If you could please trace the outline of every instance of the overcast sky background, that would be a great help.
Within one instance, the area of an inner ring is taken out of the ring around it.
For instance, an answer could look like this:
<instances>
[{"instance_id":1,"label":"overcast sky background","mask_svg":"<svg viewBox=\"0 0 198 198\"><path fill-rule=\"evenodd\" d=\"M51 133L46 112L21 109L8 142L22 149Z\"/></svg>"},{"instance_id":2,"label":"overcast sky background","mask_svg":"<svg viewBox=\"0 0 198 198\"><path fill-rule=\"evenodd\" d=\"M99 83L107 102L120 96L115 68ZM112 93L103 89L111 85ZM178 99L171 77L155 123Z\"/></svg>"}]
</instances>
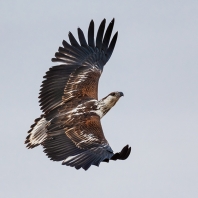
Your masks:
<instances>
[{"instance_id":1,"label":"overcast sky background","mask_svg":"<svg viewBox=\"0 0 198 198\"><path fill-rule=\"evenodd\" d=\"M96 1L90 0L72 1L62 0L50 1L0 0L0 57L1 61L0 84L0 118L1 122L0 127L1 136L0 141L0 197L4 198L36 198L55 198L59 197L76 198L104 198L109 197L118 198L122 197L147 198L198 198L198 192L198 0L170 0L130 1L104 0ZM132 151L130 156L127 160L107 163L101 163L100 168L93 166L87 171L79 170L61 165L61 162L53 162L48 159L39 147L31 150L25 148L24 141L30 126L41 113L38 102L38 95L43 76L50 66L56 65L51 60L64 38L68 41L67 35L70 30L77 37L77 27L81 27L86 35L90 20L94 19L96 29L105 17L108 23L115 17L114 32L119 31L118 40L113 55L105 67L99 86L99 99L114 91L122 91L125 95L107 115L102 120L103 129L108 140L114 151L120 151L122 147L128 144L132 146Z\"/></svg>"}]
</instances>

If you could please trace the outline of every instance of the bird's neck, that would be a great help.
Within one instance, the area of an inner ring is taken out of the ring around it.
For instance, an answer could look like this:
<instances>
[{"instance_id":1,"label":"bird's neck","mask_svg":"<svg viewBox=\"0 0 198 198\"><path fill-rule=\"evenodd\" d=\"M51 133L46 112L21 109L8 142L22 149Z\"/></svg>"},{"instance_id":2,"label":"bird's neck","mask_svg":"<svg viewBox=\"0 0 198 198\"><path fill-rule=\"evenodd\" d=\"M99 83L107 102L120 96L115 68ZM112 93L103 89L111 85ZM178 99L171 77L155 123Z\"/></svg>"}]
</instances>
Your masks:
<instances>
[{"instance_id":1,"label":"bird's neck","mask_svg":"<svg viewBox=\"0 0 198 198\"><path fill-rule=\"evenodd\" d=\"M98 100L97 107L96 113L100 116L101 119L114 105L115 105L118 100L115 98L109 96L104 98L99 101Z\"/></svg>"}]
</instances>

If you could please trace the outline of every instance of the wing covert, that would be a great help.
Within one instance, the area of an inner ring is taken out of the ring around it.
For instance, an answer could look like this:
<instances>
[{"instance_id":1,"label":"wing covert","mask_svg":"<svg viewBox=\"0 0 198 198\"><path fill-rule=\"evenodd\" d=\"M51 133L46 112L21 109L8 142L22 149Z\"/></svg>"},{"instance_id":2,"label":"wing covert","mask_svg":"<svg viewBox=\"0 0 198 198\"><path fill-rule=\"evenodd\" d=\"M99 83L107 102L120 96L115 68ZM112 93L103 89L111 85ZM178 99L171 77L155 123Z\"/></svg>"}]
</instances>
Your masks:
<instances>
[{"instance_id":1,"label":"wing covert","mask_svg":"<svg viewBox=\"0 0 198 198\"><path fill-rule=\"evenodd\" d=\"M66 131L66 135L73 141L78 148L85 149L91 149L91 148L100 146L104 145L108 145L108 143L106 139L105 138L100 121L100 119L98 115L94 115L93 113L93 115L83 118L85 119L80 120L78 124Z\"/></svg>"},{"instance_id":2,"label":"wing covert","mask_svg":"<svg viewBox=\"0 0 198 198\"><path fill-rule=\"evenodd\" d=\"M86 67L82 66L78 68L77 68L75 72L71 74L69 79L67 85L64 90L64 95L62 98L64 102L76 97L87 97L92 98L97 100L98 98L98 84L101 73L101 71L95 67Z\"/></svg>"}]
</instances>

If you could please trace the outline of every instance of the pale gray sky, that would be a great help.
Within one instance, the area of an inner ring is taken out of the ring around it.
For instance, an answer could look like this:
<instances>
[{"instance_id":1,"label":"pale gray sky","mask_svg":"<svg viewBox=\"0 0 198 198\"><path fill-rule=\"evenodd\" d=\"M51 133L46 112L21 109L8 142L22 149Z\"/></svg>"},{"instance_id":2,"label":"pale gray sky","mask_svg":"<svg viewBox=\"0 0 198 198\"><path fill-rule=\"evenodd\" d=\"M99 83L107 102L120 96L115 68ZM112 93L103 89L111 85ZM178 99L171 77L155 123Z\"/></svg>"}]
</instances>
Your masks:
<instances>
[{"instance_id":1,"label":"pale gray sky","mask_svg":"<svg viewBox=\"0 0 198 198\"><path fill-rule=\"evenodd\" d=\"M183 1L173 0L129 1L105 0L95 1L91 0L73 1L62 0L50 1L33 0L35 1L12 0L0 1L0 39L1 75L0 80L1 100L0 107L1 111L0 166L0 197L4 198L42 198L46 197L51 198L63 197L74 198L105 198L109 197L118 198L122 197L147 198L198 198L198 192L198 1L193 0ZM101 164L99 168L93 166L87 171L74 169L49 160L42 151L42 147L29 150L25 148L24 141L30 126L41 113L37 99L43 75L54 64L50 61L63 39L68 40L67 34L69 30L77 35L76 28L80 27L87 35L87 30L90 20L94 19L96 28L104 17L108 23L115 17L115 25L114 32L119 31L118 41L113 54L110 60L105 67L99 86L99 93L100 99L113 91L122 91L125 95L109 113L103 118L102 123L105 134L114 151L118 151L127 144L132 145L132 152L128 160Z\"/></svg>"}]
</instances>

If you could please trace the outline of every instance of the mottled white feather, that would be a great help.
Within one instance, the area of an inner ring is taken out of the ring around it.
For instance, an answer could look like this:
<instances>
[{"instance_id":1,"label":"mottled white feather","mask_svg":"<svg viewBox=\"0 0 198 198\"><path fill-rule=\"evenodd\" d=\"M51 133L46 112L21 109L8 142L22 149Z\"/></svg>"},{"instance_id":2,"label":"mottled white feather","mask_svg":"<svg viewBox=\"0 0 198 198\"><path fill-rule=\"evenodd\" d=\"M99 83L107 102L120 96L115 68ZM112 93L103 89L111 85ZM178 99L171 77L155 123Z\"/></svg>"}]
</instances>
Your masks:
<instances>
[{"instance_id":1,"label":"mottled white feather","mask_svg":"<svg viewBox=\"0 0 198 198\"><path fill-rule=\"evenodd\" d=\"M40 144L46 139L47 135L46 133L47 131L46 126L47 128L48 123L45 118L43 118L39 120L36 125L35 125L30 133L29 142L33 147Z\"/></svg>"}]
</instances>

